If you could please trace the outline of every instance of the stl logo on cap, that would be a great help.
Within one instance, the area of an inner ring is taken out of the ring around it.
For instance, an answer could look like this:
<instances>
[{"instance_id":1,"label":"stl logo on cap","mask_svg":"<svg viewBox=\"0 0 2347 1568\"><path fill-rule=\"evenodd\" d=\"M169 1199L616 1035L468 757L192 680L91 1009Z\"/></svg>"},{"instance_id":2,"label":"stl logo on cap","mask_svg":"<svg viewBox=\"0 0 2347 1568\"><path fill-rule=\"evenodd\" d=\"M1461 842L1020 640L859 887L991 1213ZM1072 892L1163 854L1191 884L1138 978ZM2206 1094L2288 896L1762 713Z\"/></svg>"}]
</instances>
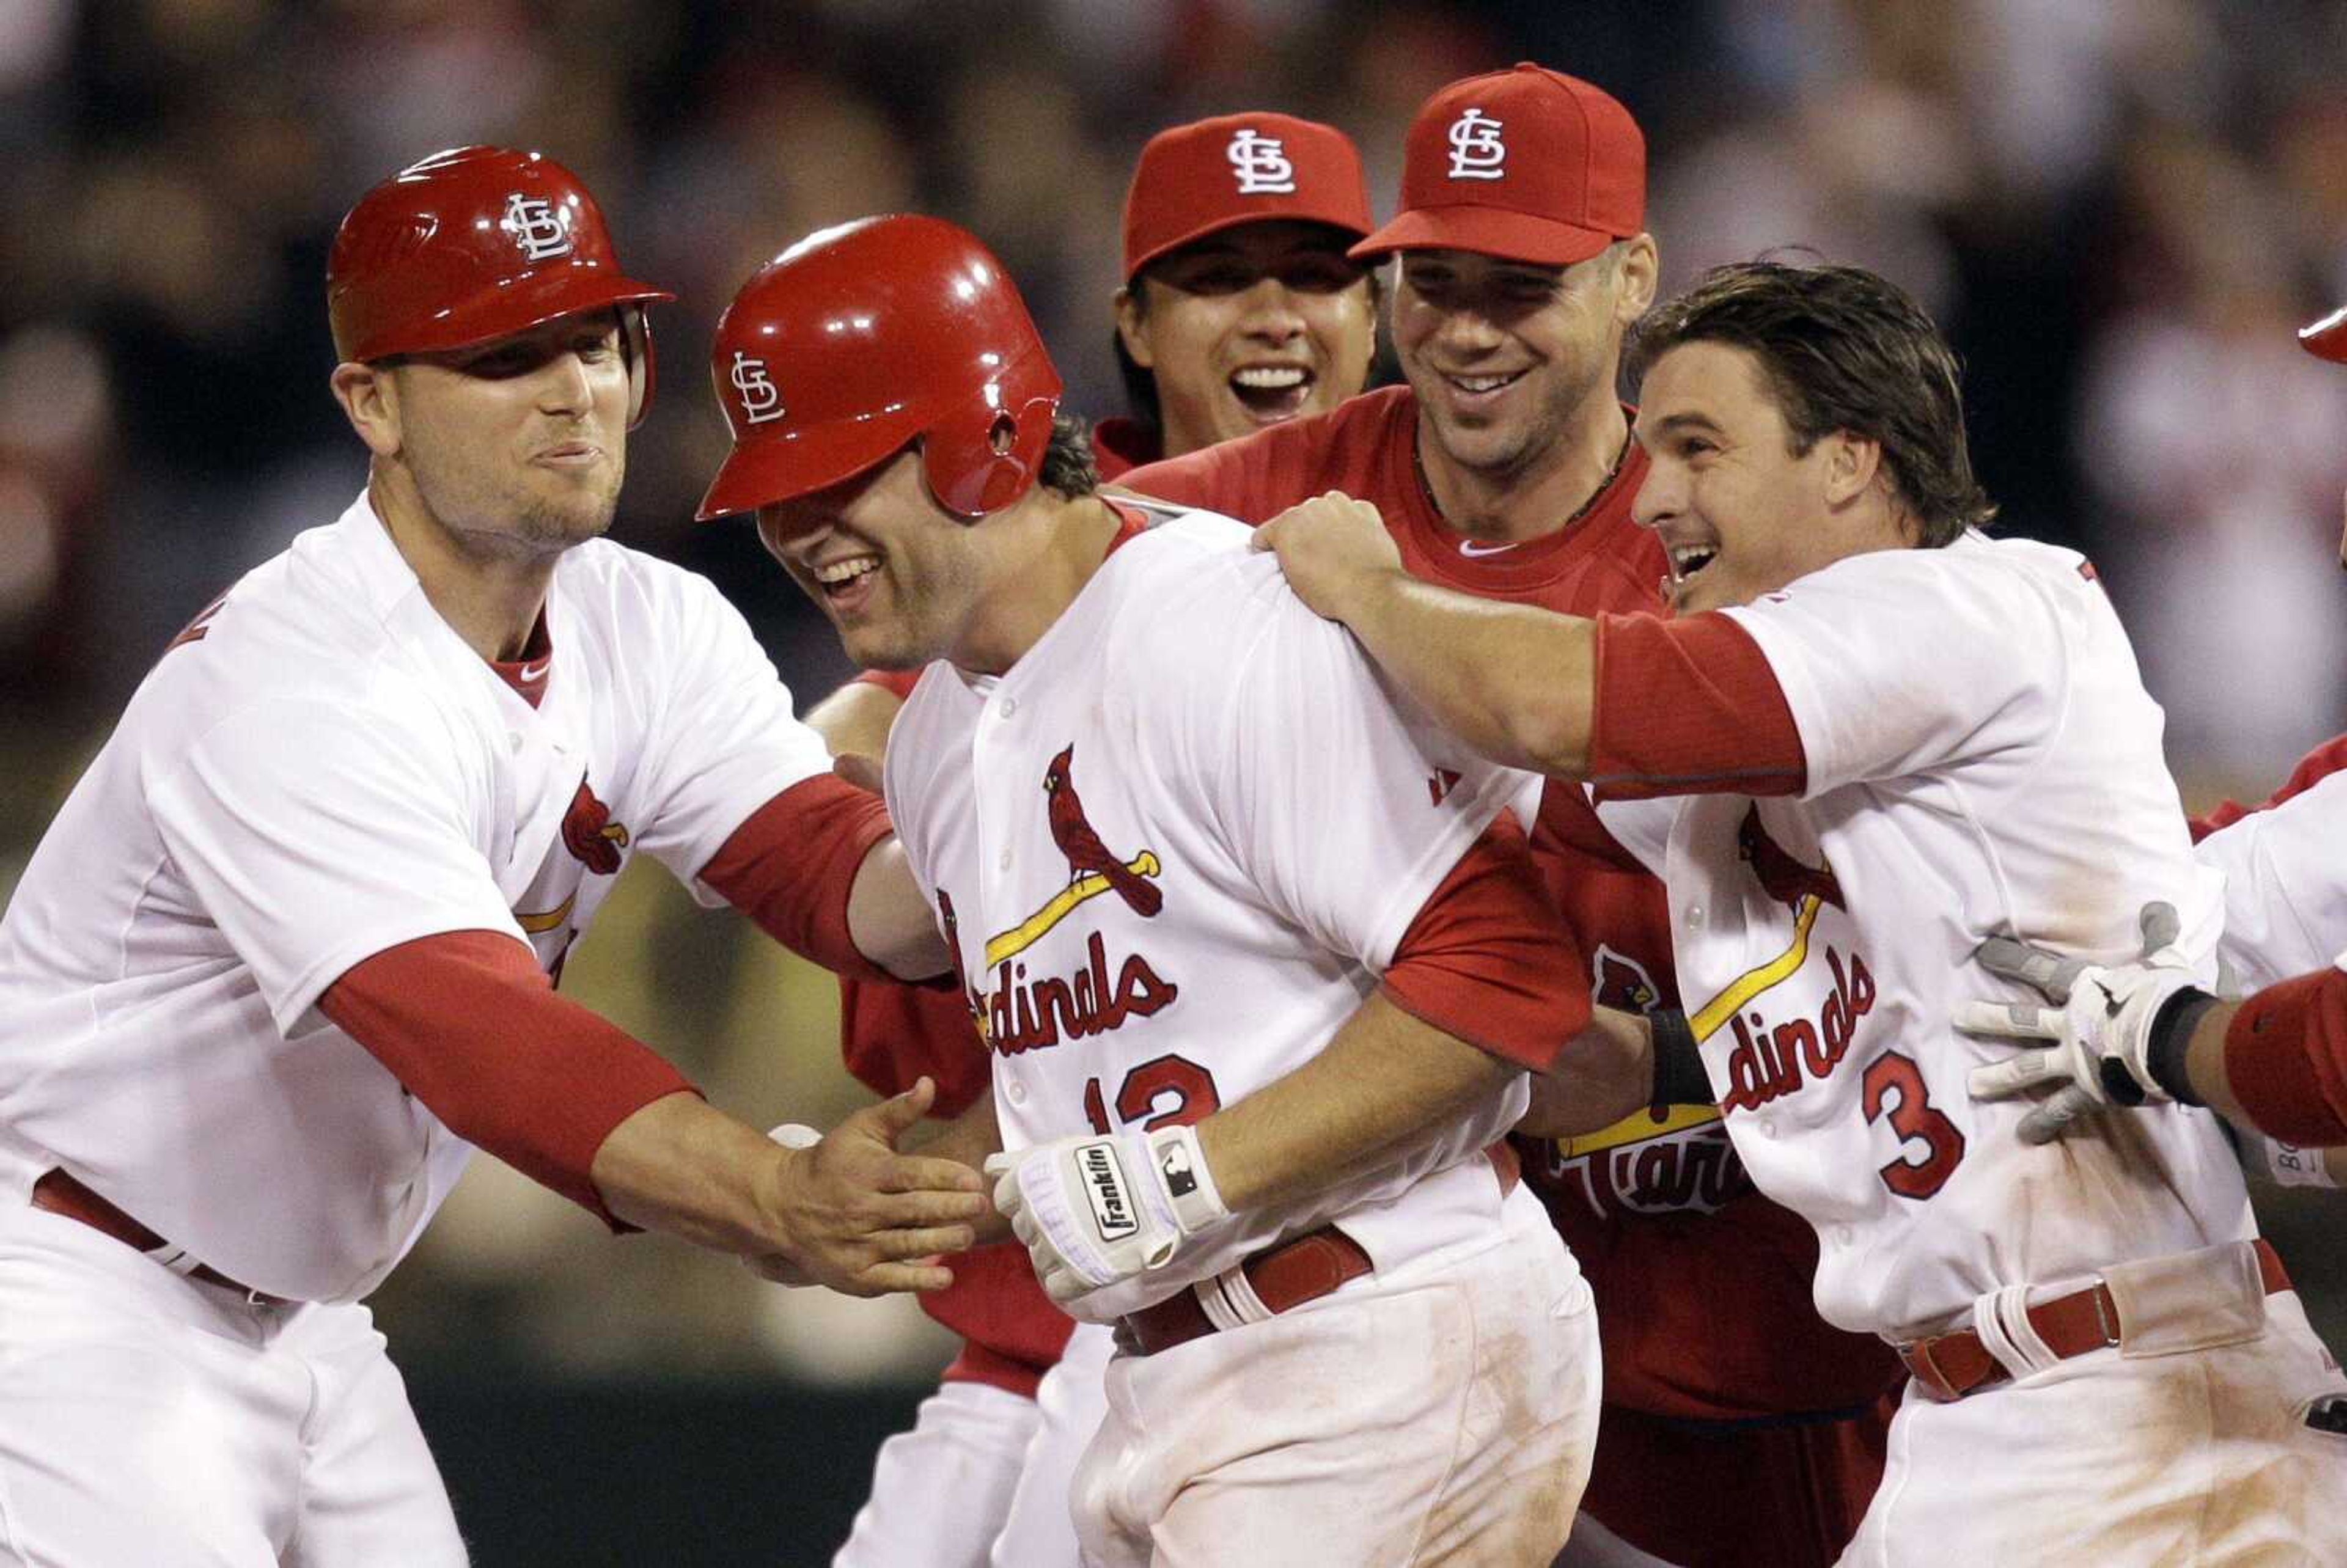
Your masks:
<instances>
[{"instance_id":1,"label":"stl logo on cap","mask_svg":"<svg viewBox=\"0 0 2347 1568\"><path fill-rule=\"evenodd\" d=\"M510 194L501 224L533 263L569 254L573 247L565 214L559 214L548 201L515 192Z\"/></svg>"},{"instance_id":2,"label":"stl logo on cap","mask_svg":"<svg viewBox=\"0 0 2347 1568\"><path fill-rule=\"evenodd\" d=\"M730 374L731 383L739 394L745 424L754 425L783 416L785 412L780 392L768 374L764 359L748 356L743 351L736 350Z\"/></svg>"},{"instance_id":3,"label":"stl logo on cap","mask_svg":"<svg viewBox=\"0 0 2347 1568\"><path fill-rule=\"evenodd\" d=\"M1468 108L1451 125L1447 135L1451 150L1449 175L1450 179L1502 179L1507 149L1500 136L1504 123L1486 116L1481 108Z\"/></svg>"},{"instance_id":4,"label":"stl logo on cap","mask_svg":"<svg viewBox=\"0 0 2347 1568\"><path fill-rule=\"evenodd\" d=\"M1270 194L1292 194L1296 190L1295 166L1286 155L1281 139L1261 136L1251 128L1238 129L1229 143L1226 155L1236 174L1238 193L1244 195Z\"/></svg>"}]
</instances>

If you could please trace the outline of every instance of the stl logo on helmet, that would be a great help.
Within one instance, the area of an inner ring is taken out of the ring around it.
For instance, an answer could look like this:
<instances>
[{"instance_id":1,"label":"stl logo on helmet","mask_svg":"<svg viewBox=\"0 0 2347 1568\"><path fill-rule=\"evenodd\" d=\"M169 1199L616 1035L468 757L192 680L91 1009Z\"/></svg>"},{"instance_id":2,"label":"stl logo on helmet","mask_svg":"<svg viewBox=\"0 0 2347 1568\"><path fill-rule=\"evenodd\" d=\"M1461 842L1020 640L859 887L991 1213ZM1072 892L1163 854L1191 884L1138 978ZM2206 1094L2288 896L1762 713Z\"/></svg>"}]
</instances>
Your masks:
<instances>
[{"instance_id":1,"label":"stl logo on helmet","mask_svg":"<svg viewBox=\"0 0 2347 1568\"><path fill-rule=\"evenodd\" d=\"M1502 179L1507 150L1500 136L1504 123L1485 115L1480 108L1469 108L1450 126L1447 138L1452 150L1449 170L1450 179Z\"/></svg>"},{"instance_id":2,"label":"stl logo on helmet","mask_svg":"<svg viewBox=\"0 0 2347 1568\"><path fill-rule=\"evenodd\" d=\"M572 242L565 213L559 213L550 202L515 192L510 194L501 224L532 262L540 262L571 253Z\"/></svg>"},{"instance_id":3,"label":"stl logo on helmet","mask_svg":"<svg viewBox=\"0 0 2347 1568\"><path fill-rule=\"evenodd\" d=\"M1242 128L1234 135L1225 154L1236 175L1238 195L1295 193L1295 167L1286 156L1281 139L1263 137L1252 128Z\"/></svg>"},{"instance_id":4,"label":"stl logo on helmet","mask_svg":"<svg viewBox=\"0 0 2347 1568\"><path fill-rule=\"evenodd\" d=\"M764 359L748 356L744 351L736 350L729 378L739 397L744 424L755 425L784 416L785 411L780 392L771 380Z\"/></svg>"}]
</instances>

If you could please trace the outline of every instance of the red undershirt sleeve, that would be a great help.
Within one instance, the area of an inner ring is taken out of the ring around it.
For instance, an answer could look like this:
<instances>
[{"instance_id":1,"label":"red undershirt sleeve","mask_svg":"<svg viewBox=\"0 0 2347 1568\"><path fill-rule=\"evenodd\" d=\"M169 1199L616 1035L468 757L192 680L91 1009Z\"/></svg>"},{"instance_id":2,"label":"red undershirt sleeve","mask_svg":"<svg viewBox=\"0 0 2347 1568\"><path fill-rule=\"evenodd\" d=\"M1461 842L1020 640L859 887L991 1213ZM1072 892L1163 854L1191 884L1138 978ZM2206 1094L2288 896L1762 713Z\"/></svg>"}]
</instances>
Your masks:
<instances>
[{"instance_id":1,"label":"red undershirt sleeve","mask_svg":"<svg viewBox=\"0 0 2347 1568\"><path fill-rule=\"evenodd\" d=\"M558 995L527 948L503 932L470 930L438 934L395 946L359 962L327 989L317 1004L323 1015L377 1058L412 1094L458 1135L596 1214L617 1232L633 1229L611 1216L588 1178L593 1157L613 1128L644 1105L671 1093L697 1091L674 1068L640 1042L586 1009Z\"/></svg>"},{"instance_id":2,"label":"red undershirt sleeve","mask_svg":"<svg viewBox=\"0 0 2347 1568\"><path fill-rule=\"evenodd\" d=\"M1807 764L1797 723L1765 655L1749 633L1726 614L1706 613L1681 619L1607 614L1600 617L1595 634L1594 686L1587 779L1601 799L1635 799L1702 793L1797 795L1804 786Z\"/></svg>"},{"instance_id":3,"label":"red undershirt sleeve","mask_svg":"<svg viewBox=\"0 0 2347 1568\"><path fill-rule=\"evenodd\" d=\"M856 947L848 928L847 904L857 873L869 852L894 832L880 798L834 775L817 775L796 783L758 809L732 835L699 878L786 948L835 972L859 979L895 982L897 978L870 961Z\"/></svg>"},{"instance_id":4,"label":"red undershirt sleeve","mask_svg":"<svg viewBox=\"0 0 2347 1568\"><path fill-rule=\"evenodd\" d=\"M861 671L854 678L856 682L877 686L893 693L900 702L908 699L922 672L918 668L911 671L868 670Z\"/></svg>"},{"instance_id":5,"label":"red undershirt sleeve","mask_svg":"<svg viewBox=\"0 0 2347 1568\"><path fill-rule=\"evenodd\" d=\"M2228 1083L2253 1125L2270 1136L2307 1149L2347 1144L2347 972L2329 968L2276 984L2243 1001L2228 1028L2223 1047Z\"/></svg>"},{"instance_id":6,"label":"red undershirt sleeve","mask_svg":"<svg viewBox=\"0 0 2347 1568\"><path fill-rule=\"evenodd\" d=\"M1573 939L1547 899L1519 825L1503 813L1468 850L1428 899L1398 946L1381 986L1390 1002L1433 1028L1531 1071L1547 1071L1562 1048L1589 1020L1591 1001L1585 969Z\"/></svg>"}]
</instances>

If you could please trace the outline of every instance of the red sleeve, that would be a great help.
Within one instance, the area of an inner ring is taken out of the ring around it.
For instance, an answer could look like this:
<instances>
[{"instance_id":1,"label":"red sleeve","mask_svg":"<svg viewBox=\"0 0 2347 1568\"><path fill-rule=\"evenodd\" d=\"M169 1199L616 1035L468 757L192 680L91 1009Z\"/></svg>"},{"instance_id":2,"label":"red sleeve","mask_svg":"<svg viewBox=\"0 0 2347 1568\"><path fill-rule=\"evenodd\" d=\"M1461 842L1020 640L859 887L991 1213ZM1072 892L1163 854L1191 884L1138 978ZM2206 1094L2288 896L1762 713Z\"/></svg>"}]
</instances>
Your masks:
<instances>
[{"instance_id":1,"label":"red sleeve","mask_svg":"<svg viewBox=\"0 0 2347 1568\"><path fill-rule=\"evenodd\" d=\"M2347 972L2328 968L2279 983L2244 1000L2229 1026L2223 1045L2227 1081L2252 1124L2270 1136L2309 1149L2347 1144Z\"/></svg>"},{"instance_id":2,"label":"red sleeve","mask_svg":"<svg viewBox=\"0 0 2347 1568\"><path fill-rule=\"evenodd\" d=\"M1265 503L1272 488L1267 464L1273 451L1268 444L1254 436L1206 447L1183 456L1144 465L1122 475L1116 482L1122 488L1177 505L1214 511L1245 521L1260 521L1294 503L1283 500L1265 510Z\"/></svg>"},{"instance_id":3,"label":"red sleeve","mask_svg":"<svg viewBox=\"0 0 2347 1568\"><path fill-rule=\"evenodd\" d=\"M475 929L431 936L385 949L352 968L325 990L318 1004L325 1017L365 1048L453 1132L598 1215L616 1230L631 1229L610 1216L588 1178L593 1156L615 1126L652 1100L694 1089L673 1067L615 1026L556 993L527 948L507 934Z\"/></svg>"},{"instance_id":4,"label":"red sleeve","mask_svg":"<svg viewBox=\"0 0 2347 1568\"><path fill-rule=\"evenodd\" d=\"M1583 965L1571 935L1548 902L1521 829L1512 815L1502 814L1468 850L1427 901L1400 941L1381 982L1387 999L1419 1020L1495 1056L1534 1071L1546 1071L1563 1046L1589 1020L1591 999Z\"/></svg>"},{"instance_id":5,"label":"red sleeve","mask_svg":"<svg viewBox=\"0 0 2347 1568\"><path fill-rule=\"evenodd\" d=\"M856 682L877 686L894 694L900 702L908 699L922 672L917 669L910 671L867 670L861 671L854 678Z\"/></svg>"},{"instance_id":6,"label":"red sleeve","mask_svg":"<svg viewBox=\"0 0 2347 1568\"><path fill-rule=\"evenodd\" d=\"M795 784L762 806L736 830L699 877L789 949L839 973L885 981L896 978L866 958L854 945L847 924L847 903L856 875L869 851L894 832L881 799L839 778L822 774Z\"/></svg>"},{"instance_id":7,"label":"red sleeve","mask_svg":"<svg viewBox=\"0 0 2347 1568\"><path fill-rule=\"evenodd\" d=\"M1798 726L1766 657L1748 633L1725 614L1706 613L1683 619L1608 614L1598 618L1588 779L1603 798L1631 799L1703 793L1774 795L1799 794L1805 780L1806 763Z\"/></svg>"},{"instance_id":8,"label":"red sleeve","mask_svg":"<svg viewBox=\"0 0 2347 1568\"><path fill-rule=\"evenodd\" d=\"M2246 807L2228 799L2205 816L2188 818L2192 839L2197 844L2210 834L2229 826L2255 812L2270 809L2307 790L2332 774L2347 767L2347 734L2325 742L2302 757L2280 788L2255 807Z\"/></svg>"}]
</instances>

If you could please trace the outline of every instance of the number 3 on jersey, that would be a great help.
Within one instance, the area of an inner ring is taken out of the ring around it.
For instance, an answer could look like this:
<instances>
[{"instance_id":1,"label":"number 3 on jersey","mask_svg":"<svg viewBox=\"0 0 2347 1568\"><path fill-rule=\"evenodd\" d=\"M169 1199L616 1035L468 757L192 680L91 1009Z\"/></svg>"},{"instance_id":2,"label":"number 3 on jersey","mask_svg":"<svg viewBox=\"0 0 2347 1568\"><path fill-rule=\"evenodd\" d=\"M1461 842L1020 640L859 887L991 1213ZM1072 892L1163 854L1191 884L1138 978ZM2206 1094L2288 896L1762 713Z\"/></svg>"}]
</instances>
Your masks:
<instances>
[{"instance_id":1,"label":"number 3 on jersey","mask_svg":"<svg viewBox=\"0 0 2347 1568\"><path fill-rule=\"evenodd\" d=\"M1148 1132L1173 1125L1193 1125L1220 1108L1219 1095L1211 1071L1181 1056L1169 1054L1141 1063L1127 1073L1115 1096L1115 1122ZM1113 1132L1100 1078L1088 1080L1083 1092L1086 1115L1095 1133L1106 1136Z\"/></svg>"},{"instance_id":2,"label":"number 3 on jersey","mask_svg":"<svg viewBox=\"0 0 2347 1568\"><path fill-rule=\"evenodd\" d=\"M1929 1104L1927 1087L1914 1061L1904 1054L1891 1050L1869 1064L1862 1076L1863 1112L1870 1125L1882 1115L1888 1096L1890 1125L1906 1146L1920 1139L1926 1148L1889 1162L1879 1169L1883 1183L1896 1194L1915 1199L1929 1199L1942 1187L1961 1162L1966 1146L1962 1133L1943 1112Z\"/></svg>"}]
</instances>

